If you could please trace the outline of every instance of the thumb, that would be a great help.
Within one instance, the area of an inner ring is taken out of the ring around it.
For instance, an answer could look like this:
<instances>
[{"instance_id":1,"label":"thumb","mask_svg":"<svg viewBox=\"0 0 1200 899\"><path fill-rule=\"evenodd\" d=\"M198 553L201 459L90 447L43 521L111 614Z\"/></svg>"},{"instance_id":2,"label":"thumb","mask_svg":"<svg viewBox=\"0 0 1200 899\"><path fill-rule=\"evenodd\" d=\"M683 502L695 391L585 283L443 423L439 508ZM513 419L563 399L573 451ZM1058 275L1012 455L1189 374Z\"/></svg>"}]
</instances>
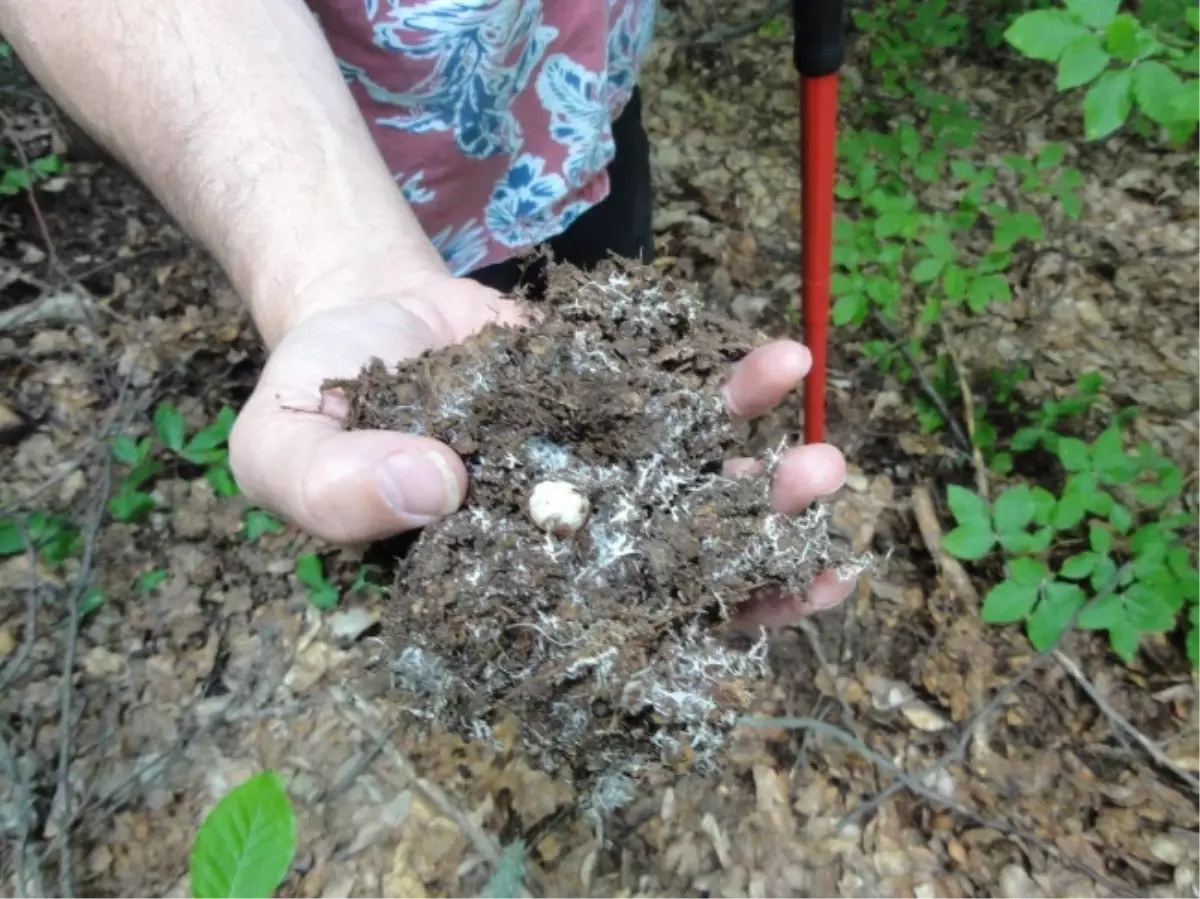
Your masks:
<instances>
[{"instance_id":1,"label":"thumb","mask_svg":"<svg viewBox=\"0 0 1200 899\"><path fill-rule=\"evenodd\" d=\"M467 489L467 474L459 457L449 447L431 438L388 431L346 431L327 414L286 409L260 394L248 401L230 435L230 464L246 498L279 514L312 535L334 543L370 542L428 525L458 509Z\"/></svg>"}]
</instances>

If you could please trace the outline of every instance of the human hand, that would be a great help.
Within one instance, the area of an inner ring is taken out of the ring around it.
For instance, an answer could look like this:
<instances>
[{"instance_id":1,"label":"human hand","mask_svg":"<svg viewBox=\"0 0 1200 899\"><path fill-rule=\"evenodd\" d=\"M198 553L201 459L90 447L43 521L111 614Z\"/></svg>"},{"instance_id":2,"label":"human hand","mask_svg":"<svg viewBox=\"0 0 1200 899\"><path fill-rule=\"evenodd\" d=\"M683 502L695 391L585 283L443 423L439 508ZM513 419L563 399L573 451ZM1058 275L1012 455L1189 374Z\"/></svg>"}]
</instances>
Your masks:
<instances>
[{"instance_id":1,"label":"human hand","mask_svg":"<svg viewBox=\"0 0 1200 899\"><path fill-rule=\"evenodd\" d=\"M328 379L355 378L373 356L390 366L431 349L458 343L493 320L512 325L522 320L518 304L473 281L438 273L408 286L398 295L360 300L313 312L287 331L272 352L254 392L241 411L230 436L230 462L246 498L278 514L314 536L336 543L369 542L428 525L457 509L466 495L467 473L459 456L443 443L429 437L390 431L346 431L340 424L347 410L344 398L321 393L321 385Z\"/></svg>"},{"instance_id":2,"label":"human hand","mask_svg":"<svg viewBox=\"0 0 1200 899\"><path fill-rule=\"evenodd\" d=\"M758 417L778 406L811 369L811 353L798 342L784 340L770 343L756 349L737 364L724 388L726 406L733 418L746 420ZM842 453L832 445L821 443L790 448L784 454L775 472L771 490L771 505L782 514L798 514L814 500L834 494L846 480L846 464ZM834 570L827 570L817 575L805 596L789 596L776 589L766 588L740 606L732 622L735 627L751 629L785 626L816 612L837 606L849 596L856 583L852 580L842 581ZM725 464L726 473L735 476L761 470L761 464L749 459L734 459Z\"/></svg>"}]
</instances>

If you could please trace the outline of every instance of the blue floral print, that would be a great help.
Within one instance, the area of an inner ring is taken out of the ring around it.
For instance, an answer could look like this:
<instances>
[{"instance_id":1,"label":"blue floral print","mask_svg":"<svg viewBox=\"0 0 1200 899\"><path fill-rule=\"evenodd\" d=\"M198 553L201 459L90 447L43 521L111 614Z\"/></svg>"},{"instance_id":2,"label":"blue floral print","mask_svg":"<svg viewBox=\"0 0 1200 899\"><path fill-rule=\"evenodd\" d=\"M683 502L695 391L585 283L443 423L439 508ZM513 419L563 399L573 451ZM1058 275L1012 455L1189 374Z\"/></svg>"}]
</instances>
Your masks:
<instances>
[{"instance_id":1,"label":"blue floral print","mask_svg":"<svg viewBox=\"0 0 1200 899\"><path fill-rule=\"evenodd\" d=\"M539 97L551 118L550 136L567 147L568 153L564 168L567 184L573 188L580 188L607 166L614 156L615 148L611 128L611 113L605 96L604 85L599 73L589 71L563 54L555 54L548 59L539 76L536 85Z\"/></svg>"},{"instance_id":2,"label":"blue floral print","mask_svg":"<svg viewBox=\"0 0 1200 899\"><path fill-rule=\"evenodd\" d=\"M476 268L487 255L487 238L485 229L473 218L457 229L448 226L431 238L432 244L439 252L452 274L456 276L464 275Z\"/></svg>"},{"instance_id":3,"label":"blue floral print","mask_svg":"<svg viewBox=\"0 0 1200 899\"><path fill-rule=\"evenodd\" d=\"M554 210L568 193L566 185L561 176L552 173L542 174L546 162L540 156L522 155L493 191L485 215L485 223L494 238L507 247L518 247L534 245L565 230L588 207L583 201L572 202L559 212Z\"/></svg>"},{"instance_id":4,"label":"blue floral print","mask_svg":"<svg viewBox=\"0 0 1200 899\"><path fill-rule=\"evenodd\" d=\"M339 63L344 80L370 100L369 122L386 149L396 186L424 221L436 220L431 240L453 273L462 274L563 233L598 198L596 181L615 156L612 122L629 100L653 35L658 0L352 0L329 15L347 16L338 29L345 41ZM476 163L455 165L440 144L452 142L458 153ZM425 149L416 135L444 135ZM563 151L547 153L547 136ZM589 38L592 25L608 31ZM346 38L357 26L359 37ZM545 119L535 114L540 103Z\"/></svg>"},{"instance_id":5,"label":"blue floral print","mask_svg":"<svg viewBox=\"0 0 1200 899\"><path fill-rule=\"evenodd\" d=\"M521 127L512 112L512 102L523 89L558 29L543 24L541 0L429 0L419 3L385 0L381 11L379 0L366 0L365 12L372 23L373 41L378 47L413 59L432 61L432 68L418 83L387 100L405 109L399 114L379 120L379 124L419 134L431 131L452 131L462 152L470 158L485 158L502 153L515 154L522 145Z\"/></svg>"}]
</instances>

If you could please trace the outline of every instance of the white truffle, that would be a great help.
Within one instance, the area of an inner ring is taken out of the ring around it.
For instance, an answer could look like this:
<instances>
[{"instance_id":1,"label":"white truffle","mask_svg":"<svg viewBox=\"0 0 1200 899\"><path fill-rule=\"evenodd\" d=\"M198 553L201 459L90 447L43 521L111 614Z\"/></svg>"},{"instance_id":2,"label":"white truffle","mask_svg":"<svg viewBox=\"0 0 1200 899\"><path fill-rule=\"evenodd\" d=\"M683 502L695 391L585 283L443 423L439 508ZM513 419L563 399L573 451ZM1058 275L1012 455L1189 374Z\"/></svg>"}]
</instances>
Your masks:
<instances>
[{"instance_id":1,"label":"white truffle","mask_svg":"<svg viewBox=\"0 0 1200 899\"><path fill-rule=\"evenodd\" d=\"M529 501L529 514L534 523L544 531L560 538L570 537L582 527L591 511L589 499L577 488L568 482L559 480L548 480L537 483L532 490Z\"/></svg>"}]
</instances>

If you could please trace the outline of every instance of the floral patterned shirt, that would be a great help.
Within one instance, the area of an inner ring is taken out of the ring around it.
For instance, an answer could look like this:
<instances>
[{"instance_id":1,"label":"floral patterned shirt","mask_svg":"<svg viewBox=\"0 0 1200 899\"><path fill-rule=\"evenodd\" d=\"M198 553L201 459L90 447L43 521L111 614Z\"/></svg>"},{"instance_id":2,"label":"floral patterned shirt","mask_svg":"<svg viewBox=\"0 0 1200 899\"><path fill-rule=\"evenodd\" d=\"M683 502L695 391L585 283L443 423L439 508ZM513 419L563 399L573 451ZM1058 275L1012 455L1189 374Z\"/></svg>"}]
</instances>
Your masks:
<instances>
[{"instance_id":1,"label":"floral patterned shirt","mask_svg":"<svg viewBox=\"0 0 1200 899\"><path fill-rule=\"evenodd\" d=\"M615 154L611 125L629 100L652 35L657 0L308 0L399 188L451 270L458 275L500 261L565 231L580 214L606 197L610 188L606 168Z\"/></svg>"}]
</instances>

